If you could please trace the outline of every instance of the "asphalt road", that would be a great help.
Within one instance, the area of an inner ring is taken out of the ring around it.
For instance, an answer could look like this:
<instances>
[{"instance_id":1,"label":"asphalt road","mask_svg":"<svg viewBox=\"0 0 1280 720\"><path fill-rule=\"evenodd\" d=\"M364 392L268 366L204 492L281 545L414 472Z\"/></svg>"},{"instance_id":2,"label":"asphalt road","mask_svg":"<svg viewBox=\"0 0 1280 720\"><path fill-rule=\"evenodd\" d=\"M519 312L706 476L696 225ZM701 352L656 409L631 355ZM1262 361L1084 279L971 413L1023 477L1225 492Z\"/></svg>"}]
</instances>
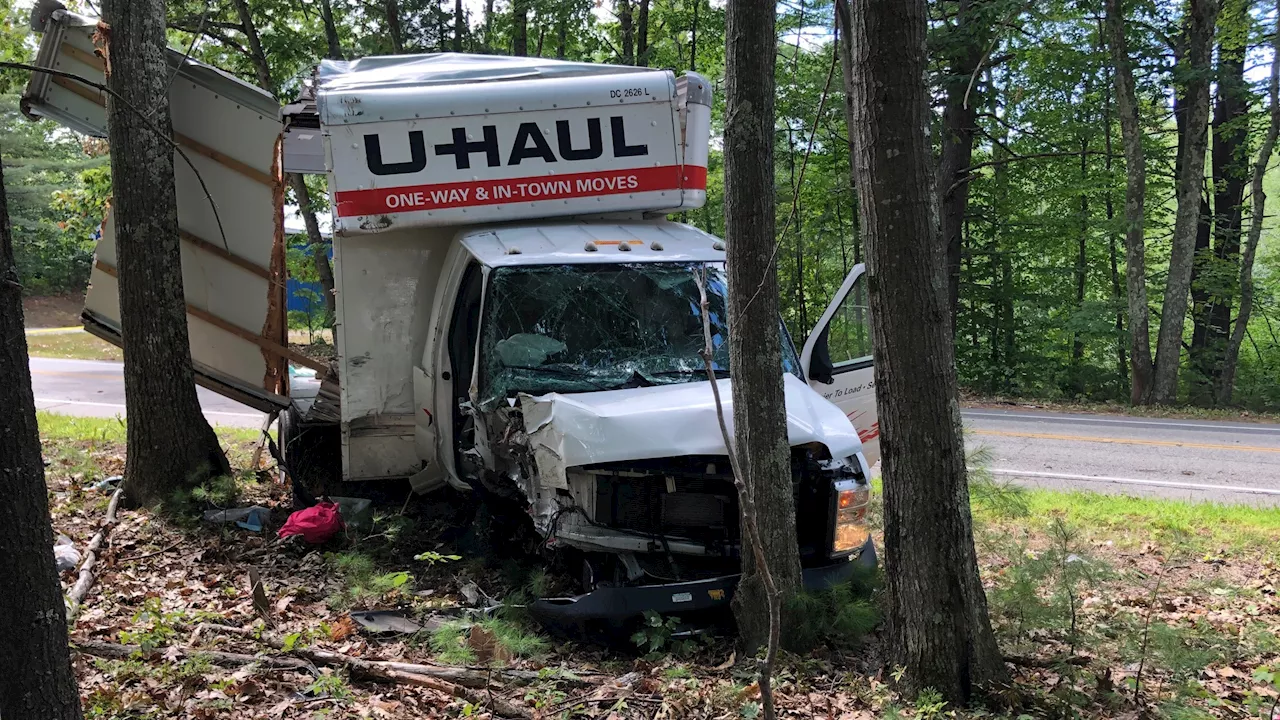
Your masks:
<instances>
[{"instance_id":1,"label":"asphalt road","mask_svg":"<svg viewBox=\"0 0 1280 720\"><path fill-rule=\"evenodd\" d=\"M1280 505L1280 425L1198 420L1173 420L1106 415L1065 414L1018 410L971 409L964 411L967 449L985 447L989 454L989 466L996 477L1035 486L1242 503Z\"/></svg>"},{"instance_id":2,"label":"asphalt road","mask_svg":"<svg viewBox=\"0 0 1280 720\"><path fill-rule=\"evenodd\" d=\"M1022 410L969 409L964 412L968 448L987 447L990 468L998 478L1035 486L1280 506L1280 425L1194 420L1168 420L1105 415L1064 414ZM65 414L112 417L125 414L122 365L111 362L31 358L37 407ZM260 427L263 414L199 387L198 394L207 417L213 424Z\"/></svg>"},{"instance_id":3,"label":"asphalt road","mask_svg":"<svg viewBox=\"0 0 1280 720\"><path fill-rule=\"evenodd\" d=\"M122 364L114 362L32 357L30 363L33 387L37 408L62 414L101 417L125 416L125 403ZM260 427L265 417L261 412L200 387L196 389L204 413L211 424L249 427Z\"/></svg>"}]
</instances>

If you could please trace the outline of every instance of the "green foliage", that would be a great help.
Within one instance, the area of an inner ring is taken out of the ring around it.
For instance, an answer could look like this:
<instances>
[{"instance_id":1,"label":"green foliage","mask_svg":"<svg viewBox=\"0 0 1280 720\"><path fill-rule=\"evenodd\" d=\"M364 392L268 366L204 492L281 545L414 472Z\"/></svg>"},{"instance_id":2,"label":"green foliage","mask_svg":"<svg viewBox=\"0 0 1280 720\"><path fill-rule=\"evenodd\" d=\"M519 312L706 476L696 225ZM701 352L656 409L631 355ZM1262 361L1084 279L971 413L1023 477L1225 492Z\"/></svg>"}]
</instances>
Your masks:
<instances>
[{"instance_id":1,"label":"green foliage","mask_svg":"<svg viewBox=\"0 0 1280 720\"><path fill-rule=\"evenodd\" d=\"M803 591L791 599L785 612L784 645L795 650L806 650L821 645L842 649L856 648L866 636L881 623L881 612L873 597L883 583L882 570L858 567L853 578L848 582L823 590Z\"/></svg>"},{"instance_id":2,"label":"green foliage","mask_svg":"<svg viewBox=\"0 0 1280 720\"><path fill-rule=\"evenodd\" d=\"M323 668L319 676L314 679L304 690L304 694L312 696L326 696L339 701L346 701L352 699L352 691L344 678L328 668Z\"/></svg>"},{"instance_id":3,"label":"green foliage","mask_svg":"<svg viewBox=\"0 0 1280 720\"><path fill-rule=\"evenodd\" d=\"M343 610L362 605L374 604L380 602L394 602L408 597L412 589L413 575L405 571L379 573L372 557L358 551L326 554L326 558L331 567L341 576L343 587L325 600L334 610Z\"/></svg>"},{"instance_id":4,"label":"green foliage","mask_svg":"<svg viewBox=\"0 0 1280 720\"><path fill-rule=\"evenodd\" d=\"M425 551L414 556L415 560L426 562L429 566L433 566L437 564L460 560L462 556L456 555L447 555L434 551Z\"/></svg>"},{"instance_id":5,"label":"green foliage","mask_svg":"<svg viewBox=\"0 0 1280 720\"><path fill-rule=\"evenodd\" d=\"M462 620L446 622L432 632L429 643L438 660L443 664L466 665L477 663L477 650L469 640L473 628L479 628L492 637L496 646L493 650L494 656L503 655L513 658L530 658L545 654L551 646L544 638L528 630L521 623L498 617L492 617L474 622Z\"/></svg>"},{"instance_id":6,"label":"green foliage","mask_svg":"<svg viewBox=\"0 0 1280 720\"><path fill-rule=\"evenodd\" d=\"M145 599L142 608L132 618L134 625L132 629L119 631L120 642L124 644L136 644L145 652L173 644L179 633L179 626L185 623L186 617L182 611L165 611L161 599L154 597Z\"/></svg>"}]
</instances>

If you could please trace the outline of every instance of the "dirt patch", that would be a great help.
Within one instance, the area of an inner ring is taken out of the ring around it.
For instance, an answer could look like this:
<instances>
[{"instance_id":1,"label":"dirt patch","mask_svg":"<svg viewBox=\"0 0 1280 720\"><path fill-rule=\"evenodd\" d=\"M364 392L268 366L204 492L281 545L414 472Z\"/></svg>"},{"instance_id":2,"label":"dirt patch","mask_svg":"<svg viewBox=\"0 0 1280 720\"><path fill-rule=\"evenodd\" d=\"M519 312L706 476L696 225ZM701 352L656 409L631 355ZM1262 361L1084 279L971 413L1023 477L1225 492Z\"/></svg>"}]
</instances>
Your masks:
<instances>
[{"instance_id":1,"label":"dirt patch","mask_svg":"<svg viewBox=\"0 0 1280 720\"><path fill-rule=\"evenodd\" d=\"M68 295L23 297L23 308L26 328L51 328L74 327L80 325L80 317L84 302L84 293L66 294Z\"/></svg>"}]
</instances>

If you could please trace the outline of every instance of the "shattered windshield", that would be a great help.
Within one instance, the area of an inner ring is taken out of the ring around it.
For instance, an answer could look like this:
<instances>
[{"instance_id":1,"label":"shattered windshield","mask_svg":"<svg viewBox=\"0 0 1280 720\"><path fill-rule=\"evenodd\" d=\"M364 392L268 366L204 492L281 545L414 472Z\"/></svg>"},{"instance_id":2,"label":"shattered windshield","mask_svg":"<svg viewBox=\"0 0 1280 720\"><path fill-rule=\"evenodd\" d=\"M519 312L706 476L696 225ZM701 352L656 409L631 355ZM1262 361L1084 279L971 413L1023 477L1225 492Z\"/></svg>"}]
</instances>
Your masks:
<instances>
[{"instance_id":1,"label":"shattered windshield","mask_svg":"<svg viewBox=\"0 0 1280 720\"><path fill-rule=\"evenodd\" d=\"M704 346L703 323L697 278L703 264L643 263L619 265L569 265L496 268L491 275L482 343L482 395L490 402L516 393L577 392L704 381L707 373L700 352ZM706 265L713 366L718 377L729 376L726 310L726 284L723 264ZM796 373L799 364L792 345L783 335L783 370Z\"/></svg>"}]
</instances>

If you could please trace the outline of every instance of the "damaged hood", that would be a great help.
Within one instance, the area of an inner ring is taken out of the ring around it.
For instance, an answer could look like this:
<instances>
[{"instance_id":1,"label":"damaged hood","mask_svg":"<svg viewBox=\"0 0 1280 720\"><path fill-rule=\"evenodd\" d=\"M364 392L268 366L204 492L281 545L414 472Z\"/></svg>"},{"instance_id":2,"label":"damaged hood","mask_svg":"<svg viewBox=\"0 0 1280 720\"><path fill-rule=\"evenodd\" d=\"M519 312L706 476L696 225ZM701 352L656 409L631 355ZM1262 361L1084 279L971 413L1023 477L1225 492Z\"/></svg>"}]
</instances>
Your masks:
<instances>
[{"instance_id":1,"label":"damaged hood","mask_svg":"<svg viewBox=\"0 0 1280 720\"><path fill-rule=\"evenodd\" d=\"M522 394L520 401L525 426L543 479L555 483L555 477L563 478L565 468L598 463L693 455L728 455L716 415L714 396L709 382L701 382L576 394L553 393L537 397ZM845 414L798 378L788 373L784 375L789 444L795 446L815 442L825 445L835 459L851 456L862 449L857 433ZM720 379L719 386L729 432L733 433L732 379Z\"/></svg>"}]
</instances>

